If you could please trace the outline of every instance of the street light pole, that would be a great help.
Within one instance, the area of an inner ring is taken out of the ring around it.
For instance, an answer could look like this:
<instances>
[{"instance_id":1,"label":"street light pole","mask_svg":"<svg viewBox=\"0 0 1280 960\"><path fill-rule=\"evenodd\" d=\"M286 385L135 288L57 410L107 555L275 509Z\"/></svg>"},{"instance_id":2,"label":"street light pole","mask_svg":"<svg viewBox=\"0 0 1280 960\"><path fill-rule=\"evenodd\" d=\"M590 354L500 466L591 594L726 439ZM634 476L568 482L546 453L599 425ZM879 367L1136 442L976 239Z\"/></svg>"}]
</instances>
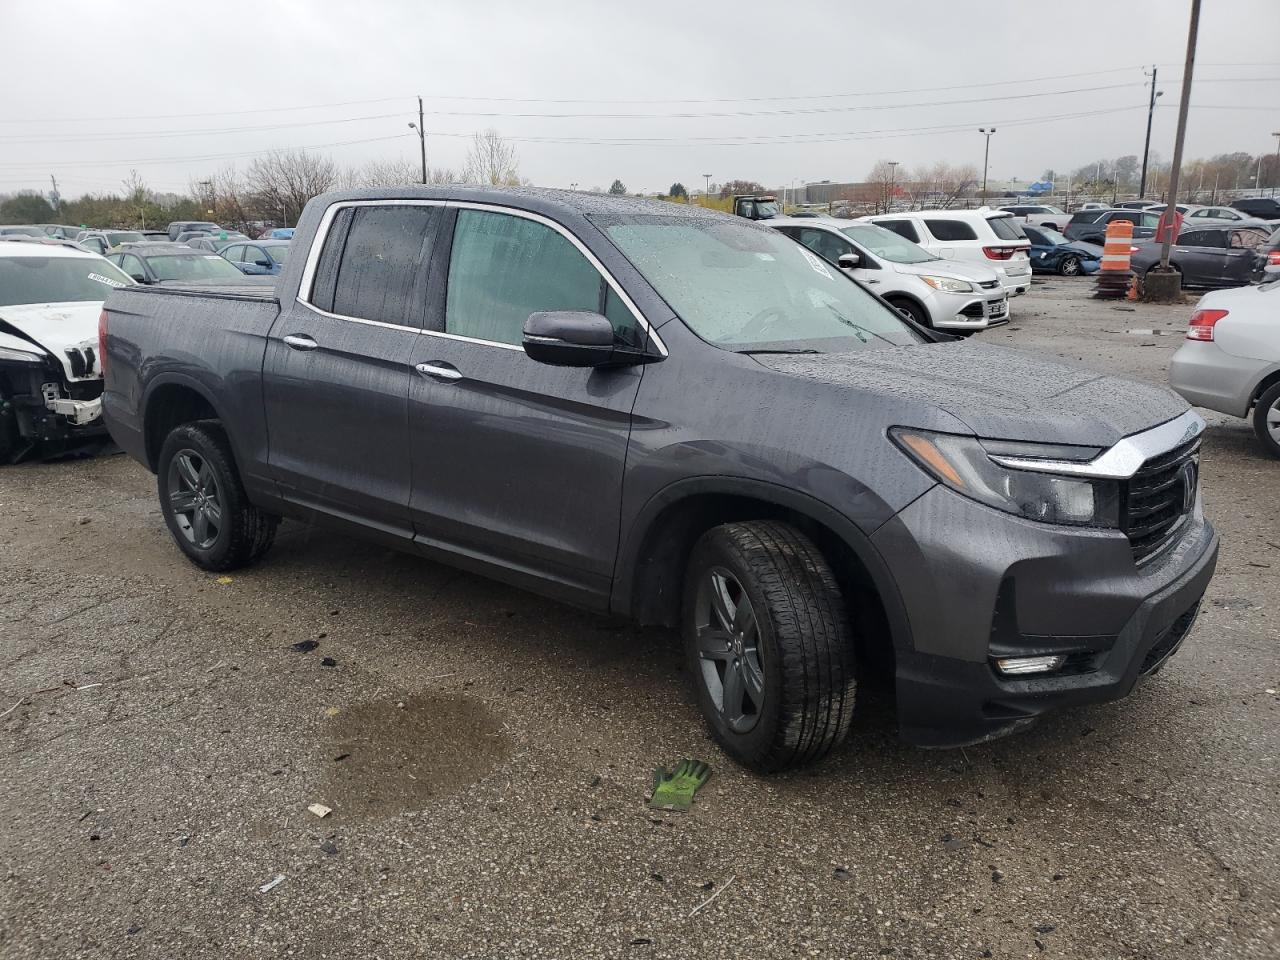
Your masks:
<instances>
[{"instance_id":1,"label":"street light pole","mask_svg":"<svg viewBox=\"0 0 1280 960\"><path fill-rule=\"evenodd\" d=\"M983 204L986 205L987 195L988 170L990 138L996 132L996 128L993 127L989 128L979 128L979 132L983 134L986 138L984 152L983 182L982 191L982 196Z\"/></svg>"},{"instance_id":2,"label":"street light pole","mask_svg":"<svg viewBox=\"0 0 1280 960\"><path fill-rule=\"evenodd\" d=\"M887 162L890 169L890 174L888 184L888 189L885 204L885 213L891 212L891 208L896 171L896 167L901 162L895 161Z\"/></svg>"},{"instance_id":3,"label":"street light pole","mask_svg":"<svg viewBox=\"0 0 1280 960\"><path fill-rule=\"evenodd\" d=\"M421 184L426 185L428 181L425 140L425 135L423 101L421 96L418 97L419 113L419 118L417 123L409 122L408 126L417 131L420 140L421 158Z\"/></svg>"},{"instance_id":4,"label":"street light pole","mask_svg":"<svg viewBox=\"0 0 1280 960\"><path fill-rule=\"evenodd\" d=\"M1156 99L1163 95L1156 88L1158 69L1153 65L1151 75L1151 92L1150 97L1140 181L1139 198L1145 198L1154 108L1156 104Z\"/></svg>"},{"instance_id":5,"label":"street light pole","mask_svg":"<svg viewBox=\"0 0 1280 960\"><path fill-rule=\"evenodd\" d=\"M1273 177L1272 195L1274 198L1277 194L1277 185L1280 184L1280 132L1273 132L1271 135L1277 138L1277 147L1275 156L1276 162Z\"/></svg>"},{"instance_id":6,"label":"street light pole","mask_svg":"<svg viewBox=\"0 0 1280 960\"><path fill-rule=\"evenodd\" d=\"M704 191L704 196L709 202L710 196L709 194L710 190L710 180L713 174L707 173L703 173L706 183Z\"/></svg>"}]
</instances>

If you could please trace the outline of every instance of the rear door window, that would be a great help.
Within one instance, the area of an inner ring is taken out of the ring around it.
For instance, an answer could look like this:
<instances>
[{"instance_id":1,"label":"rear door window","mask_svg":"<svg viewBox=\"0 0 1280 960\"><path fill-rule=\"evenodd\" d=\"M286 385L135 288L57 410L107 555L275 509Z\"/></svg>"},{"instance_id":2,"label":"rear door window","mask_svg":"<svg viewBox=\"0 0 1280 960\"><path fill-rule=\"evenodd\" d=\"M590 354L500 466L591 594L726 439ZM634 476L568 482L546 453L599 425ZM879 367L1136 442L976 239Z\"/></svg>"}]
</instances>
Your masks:
<instances>
[{"instance_id":1,"label":"rear door window","mask_svg":"<svg viewBox=\"0 0 1280 960\"><path fill-rule=\"evenodd\" d=\"M913 242L919 242L920 238L919 234L912 222L908 220L876 220L875 223L879 226L892 231Z\"/></svg>"},{"instance_id":2,"label":"rear door window","mask_svg":"<svg viewBox=\"0 0 1280 960\"><path fill-rule=\"evenodd\" d=\"M421 310L414 307L417 282L424 277L438 207L420 205L355 207L336 271L331 312L343 316L401 325L420 326Z\"/></svg>"},{"instance_id":3,"label":"rear door window","mask_svg":"<svg viewBox=\"0 0 1280 960\"><path fill-rule=\"evenodd\" d=\"M445 332L488 342L516 345L521 344L525 320L534 312L563 310L601 312L610 318L621 341L630 343L636 339L634 318L620 301L606 302L604 277L573 243L549 226L526 218L497 212L465 209L459 211L454 232L446 298Z\"/></svg>"},{"instance_id":4,"label":"rear door window","mask_svg":"<svg viewBox=\"0 0 1280 960\"><path fill-rule=\"evenodd\" d=\"M976 232L970 224L960 220L940 219L925 219L925 225L936 240L949 242L974 240L978 239Z\"/></svg>"}]
</instances>

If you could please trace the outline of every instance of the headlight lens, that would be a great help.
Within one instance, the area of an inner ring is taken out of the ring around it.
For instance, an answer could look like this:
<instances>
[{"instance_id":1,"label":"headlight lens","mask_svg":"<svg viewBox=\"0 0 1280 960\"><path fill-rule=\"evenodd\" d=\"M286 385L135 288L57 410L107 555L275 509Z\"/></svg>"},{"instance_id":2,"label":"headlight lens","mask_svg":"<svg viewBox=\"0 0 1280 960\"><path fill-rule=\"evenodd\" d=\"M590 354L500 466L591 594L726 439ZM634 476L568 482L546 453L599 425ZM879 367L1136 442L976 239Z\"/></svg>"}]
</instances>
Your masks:
<instances>
[{"instance_id":1,"label":"headlight lens","mask_svg":"<svg viewBox=\"0 0 1280 960\"><path fill-rule=\"evenodd\" d=\"M894 428L890 434L900 447L931 475L958 493L1011 514L1047 523L1113 528L1119 527L1119 482L1071 477L1007 468L993 461L987 448L977 438L899 428ZM1018 443L999 445L1018 448L1019 455L1049 459L1088 459L1099 451L1086 448L1065 448L1061 446Z\"/></svg>"},{"instance_id":2,"label":"headlight lens","mask_svg":"<svg viewBox=\"0 0 1280 960\"><path fill-rule=\"evenodd\" d=\"M972 292L974 288L970 282L949 278L930 276L921 276L922 280L932 288L945 292L962 293Z\"/></svg>"},{"instance_id":3,"label":"headlight lens","mask_svg":"<svg viewBox=\"0 0 1280 960\"><path fill-rule=\"evenodd\" d=\"M0 347L0 360L12 361L39 364L44 362L43 356L39 354L15 349Z\"/></svg>"}]
</instances>

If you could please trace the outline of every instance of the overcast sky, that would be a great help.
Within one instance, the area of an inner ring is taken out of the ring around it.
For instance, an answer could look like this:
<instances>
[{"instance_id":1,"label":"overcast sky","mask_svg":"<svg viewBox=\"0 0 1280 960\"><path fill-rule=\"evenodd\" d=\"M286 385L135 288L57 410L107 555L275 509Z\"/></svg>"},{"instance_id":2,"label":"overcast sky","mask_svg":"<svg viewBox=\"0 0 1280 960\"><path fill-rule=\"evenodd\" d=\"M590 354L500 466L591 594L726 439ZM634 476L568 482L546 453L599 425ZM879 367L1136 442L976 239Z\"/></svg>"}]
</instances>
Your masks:
<instances>
[{"instance_id":1,"label":"overcast sky","mask_svg":"<svg viewBox=\"0 0 1280 960\"><path fill-rule=\"evenodd\" d=\"M464 2L369 0L260 0L230 4L193 0L0 0L6 94L0 103L0 192L47 188L53 172L66 196L116 189L132 167L156 190L183 190L190 180L274 147L314 146L347 165L374 159L417 158L415 95L425 96L430 165L461 168L470 132L491 126L516 143L522 175L543 186L608 186L617 176L634 192L743 177L775 188L793 180L862 180L876 160L982 162L981 125L996 125L989 166L992 179L1036 179L1047 166L1065 171L1098 158L1141 153L1146 101L1142 65L1160 64L1160 102L1152 150L1171 156L1190 1L1186 0L1082 0L1060 5L984 0L911 0L907 2L675 3L559 0ZM1231 150L1271 151L1280 124L1280 1L1205 0L1187 144L1188 159Z\"/></svg>"}]
</instances>

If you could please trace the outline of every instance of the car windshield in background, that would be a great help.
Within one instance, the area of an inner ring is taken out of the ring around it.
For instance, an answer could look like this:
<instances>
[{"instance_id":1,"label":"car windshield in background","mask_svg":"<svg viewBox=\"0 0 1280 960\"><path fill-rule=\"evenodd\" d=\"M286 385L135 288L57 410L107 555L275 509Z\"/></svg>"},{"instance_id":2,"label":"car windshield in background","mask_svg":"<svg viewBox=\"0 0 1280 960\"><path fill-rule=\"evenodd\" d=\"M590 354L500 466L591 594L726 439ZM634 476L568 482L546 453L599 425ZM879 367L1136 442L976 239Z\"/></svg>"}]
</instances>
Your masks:
<instances>
[{"instance_id":1,"label":"car windshield in background","mask_svg":"<svg viewBox=\"0 0 1280 960\"><path fill-rule=\"evenodd\" d=\"M213 281L220 280L239 281L243 279L243 274L228 261L215 254L194 254L190 255L176 254L163 256L152 256L147 259L148 264L158 280L165 281L173 280L184 281Z\"/></svg>"},{"instance_id":2,"label":"car windshield in background","mask_svg":"<svg viewBox=\"0 0 1280 960\"><path fill-rule=\"evenodd\" d=\"M940 259L891 230L869 223L844 226L840 228L841 232L874 255L891 262L911 264Z\"/></svg>"},{"instance_id":3,"label":"car windshield in background","mask_svg":"<svg viewBox=\"0 0 1280 960\"><path fill-rule=\"evenodd\" d=\"M1051 228L1043 226L1036 228L1050 244L1055 246L1071 242L1065 235Z\"/></svg>"},{"instance_id":4,"label":"car windshield in background","mask_svg":"<svg viewBox=\"0 0 1280 960\"><path fill-rule=\"evenodd\" d=\"M989 217L988 222L998 238L1005 240L1020 240L1025 239L1025 234L1011 215L1001 217Z\"/></svg>"},{"instance_id":5,"label":"car windshield in background","mask_svg":"<svg viewBox=\"0 0 1280 960\"><path fill-rule=\"evenodd\" d=\"M104 300L111 289L132 284L132 280L115 266L105 260L80 256L74 257L0 256L0 306L27 304L93 301Z\"/></svg>"},{"instance_id":6,"label":"car windshield in background","mask_svg":"<svg viewBox=\"0 0 1280 960\"><path fill-rule=\"evenodd\" d=\"M0 235L17 235L37 237L43 237L47 235L41 228L33 226L0 227Z\"/></svg>"},{"instance_id":7,"label":"car windshield in background","mask_svg":"<svg viewBox=\"0 0 1280 960\"><path fill-rule=\"evenodd\" d=\"M923 341L898 315L811 251L776 231L728 221L656 216L621 216L593 218L691 329L703 339L726 349L834 352L877 346L915 344Z\"/></svg>"},{"instance_id":8,"label":"car windshield in background","mask_svg":"<svg viewBox=\"0 0 1280 960\"><path fill-rule=\"evenodd\" d=\"M265 248L269 256L274 262L282 264L287 262L290 248L286 245L278 245L276 246L269 246Z\"/></svg>"},{"instance_id":9,"label":"car windshield in background","mask_svg":"<svg viewBox=\"0 0 1280 960\"><path fill-rule=\"evenodd\" d=\"M130 243L143 242L145 238L141 233L135 232L112 232L104 235L109 244L114 245L125 243Z\"/></svg>"}]
</instances>

